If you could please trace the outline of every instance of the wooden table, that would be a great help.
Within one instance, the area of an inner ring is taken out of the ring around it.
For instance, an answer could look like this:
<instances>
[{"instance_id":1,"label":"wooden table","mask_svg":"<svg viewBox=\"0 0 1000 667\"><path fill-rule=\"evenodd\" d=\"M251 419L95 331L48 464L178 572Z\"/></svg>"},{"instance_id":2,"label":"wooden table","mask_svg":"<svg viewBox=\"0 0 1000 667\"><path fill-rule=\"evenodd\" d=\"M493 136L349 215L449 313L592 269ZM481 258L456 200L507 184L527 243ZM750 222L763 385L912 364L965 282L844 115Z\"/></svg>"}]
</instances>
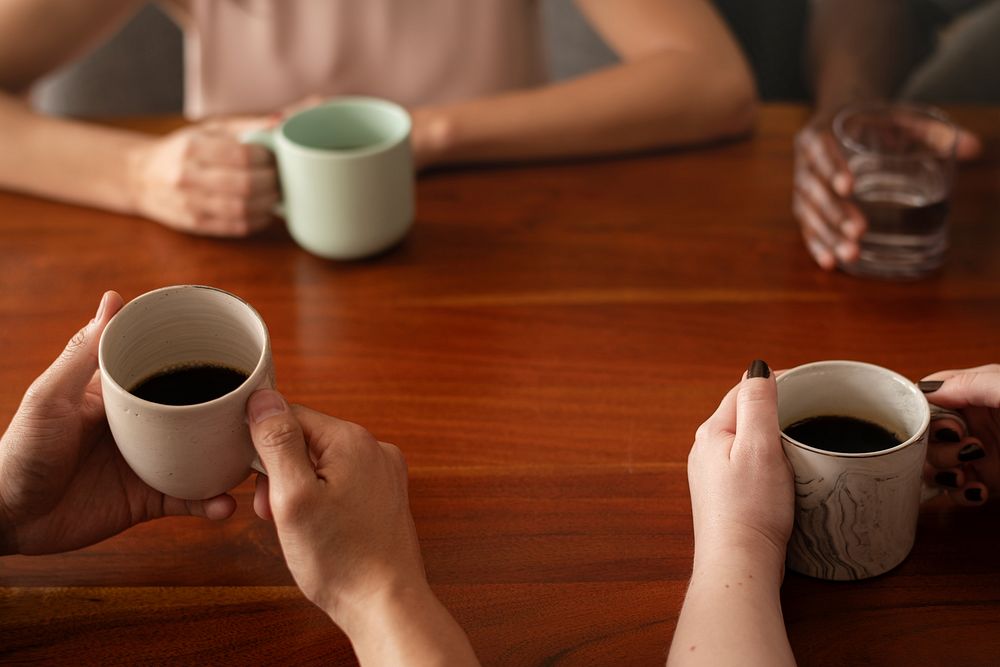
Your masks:
<instances>
[{"instance_id":1,"label":"wooden table","mask_svg":"<svg viewBox=\"0 0 1000 667\"><path fill-rule=\"evenodd\" d=\"M807 114L801 107L766 107L754 139L710 148L605 161L443 172L419 179L417 225L403 244L381 258L335 264L304 253L281 228L245 241L187 237L143 220L0 194L0 423L6 424L26 387L92 313L102 290L115 287L128 299L165 284L204 283L234 291L256 305L270 326L279 386L291 399L360 423L403 449L410 465L412 506L432 585L466 631L485 665L657 665L664 661L689 574L692 540L685 462L694 431L755 356L779 368L830 357L881 363L914 378L938 369L1000 361L1000 109L957 109L958 118L987 139L987 156L960 173L953 209L953 247L944 273L916 284L873 282L819 271L807 256L790 213L791 141ZM272 526L253 516L249 482L237 488L238 514L221 524L179 518L147 523L92 548L58 556L0 558L0 661L227 664L328 662L349 665L355 660L345 637L298 593L283 562ZM925 508L911 558L891 574L864 583L828 583L788 574L784 588L786 620L801 665L998 664L1000 648L1000 510L958 510L941 501Z\"/></svg>"}]
</instances>

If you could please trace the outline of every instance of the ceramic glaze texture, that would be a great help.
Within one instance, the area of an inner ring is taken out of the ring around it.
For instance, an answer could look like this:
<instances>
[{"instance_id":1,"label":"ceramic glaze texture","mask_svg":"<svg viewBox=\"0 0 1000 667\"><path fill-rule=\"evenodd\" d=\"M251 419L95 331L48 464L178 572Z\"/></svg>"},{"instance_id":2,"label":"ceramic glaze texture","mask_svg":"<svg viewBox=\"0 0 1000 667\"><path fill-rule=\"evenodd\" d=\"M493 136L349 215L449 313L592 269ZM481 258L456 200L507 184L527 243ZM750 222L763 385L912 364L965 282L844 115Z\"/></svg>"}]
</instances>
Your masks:
<instances>
[{"instance_id":1,"label":"ceramic glaze texture","mask_svg":"<svg viewBox=\"0 0 1000 667\"><path fill-rule=\"evenodd\" d=\"M274 372L266 326L254 309L234 295L213 288L187 285L163 288L143 295L130 302L110 321L101 338L99 354L102 388L109 425L124 459L143 481L163 493L185 499L204 499L226 492L247 477L256 459L245 417L245 405L250 395L259 388L274 386ZM249 378L234 391L208 402L181 407L148 402L129 393L139 382L165 369L192 363L211 363L229 366L247 373Z\"/></svg>"},{"instance_id":2,"label":"ceramic glaze texture","mask_svg":"<svg viewBox=\"0 0 1000 667\"><path fill-rule=\"evenodd\" d=\"M831 361L808 364L788 371L778 378L779 422L783 429L802 419L823 415L851 416L879 423L903 437L903 443L890 449L862 454L843 454L814 449L782 434L782 444L795 472L796 511L795 525L788 549L788 568L818 578L837 580L863 579L883 574L903 561L913 546L921 494L921 475L926 453L929 418L928 402L910 381L886 369L858 362Z\"/></svg>"}]
</instances>

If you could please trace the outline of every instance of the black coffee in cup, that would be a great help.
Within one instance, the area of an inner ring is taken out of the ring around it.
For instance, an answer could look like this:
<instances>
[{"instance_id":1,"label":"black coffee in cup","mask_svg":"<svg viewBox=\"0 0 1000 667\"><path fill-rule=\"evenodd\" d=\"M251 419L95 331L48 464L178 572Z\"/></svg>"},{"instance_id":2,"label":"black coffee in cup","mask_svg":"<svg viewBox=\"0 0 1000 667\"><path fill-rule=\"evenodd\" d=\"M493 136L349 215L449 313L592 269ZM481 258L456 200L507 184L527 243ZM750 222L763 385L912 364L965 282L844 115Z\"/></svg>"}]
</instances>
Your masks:
<instances>
[{"instance_id":1,"label":"black coffee in cup","mask_svg":"<svg viewBox=\"0 0 1000 667\"><path fill-rule=\"evenodd\" d=\"M876 423L850 416L822 415L799 420L782 430L787 436L801 443L815 448L838 453L868 453L891 449L904 441L892 431Z\"/></svg>"},{"instance_id":2,"label":"black coffee in cup","mask_svg":"<svg viewBox=\"0 0 1000 667\"><path fill-rule=\"evenodd\" d=\"M132 394L142 399L159 404L180 406L202 403L216 399L236 389L245 382L249 374L243 371L221 365L208 363L193 363L173 367L160 371L143 380L130 390Z\"/></svg>"}]
</instances>

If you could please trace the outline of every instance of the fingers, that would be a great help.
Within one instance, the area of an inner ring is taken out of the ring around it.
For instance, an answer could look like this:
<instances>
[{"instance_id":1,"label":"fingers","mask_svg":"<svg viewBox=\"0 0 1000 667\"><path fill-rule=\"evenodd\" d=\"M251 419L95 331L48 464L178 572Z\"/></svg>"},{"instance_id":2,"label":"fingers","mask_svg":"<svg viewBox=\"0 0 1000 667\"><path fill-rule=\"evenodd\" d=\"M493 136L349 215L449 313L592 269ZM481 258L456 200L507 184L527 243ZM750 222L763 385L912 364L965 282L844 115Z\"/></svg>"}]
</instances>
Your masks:
<instances>
[{"instance_id":1,"label":"fingers","mask_svg":"<svg viewBox=\"0 0 1000 667\"><path fill-rule=\"evenodd\" d=\"M935 372L923 378L922 381L926 381L937 380L942 381L959 374L970 372L1000 372L1000 364L994 363L963 369L947 369Z\"/></svg>"},{"instance_id":2,"label":"fingers","mask_svg":"<svg viewBox=\"0 0 1000 667\"><path fill-rule=\"evenodd\" d=\"M924 471L924 482L931 486L938 487L956 504L964 506L976 506L984 504L988 498L989 494L987 487L980 481L971 479L962 468L936 469L927 464Z\"/></svg>"},{"instance_id":3,"label":"fingers","mask_svg":"<svg viewBox=\"0 0 1000 667\"><path fill-rule=\"evenodd\" d=\"M804 227L803 230L803 239L808 251L818 265L825 271L830 271L836 268L836 259L830 248ZM796 216L801 222L803 219L803 214L799 213L793 208Z\"/></svg>"},{"instance_id":4,"label":"fingers","mask_svg":"<svg viewBox=\"0 0 1000 667\"><path fill-rule=\"evenodd\" d=\"M221 520L229 518L236 510L236 502L234 498L226 493L206 500L184 500L170 496L163 496L163 516L193 516L205 518L212 520Z\"/></svg>"},{"instance_id":5,"label":"fingers","mask_svg":"<svg viewBox=\"0 0 1000 667\"><path fill-rule=\"evenodd\" d=\"M951 124L929 119L922 120L905 118L901 116L895 120L900 125L908 130L921 141L928 146L941 157L950 158L953 150L956 160L971 160L979 156L982 150L982 143L976 135L969 131L962 128L955 128Z\"/></svg>"},{"instance_id":6,"label":"fingers","mask_svg":"<svg viewBox=\"0 0 1000 667\"><path fill-rule=\"evenodd\" d=\"M961 371L943 371L924 378L924 380L942 380L942 384L937 390L927 393L928 400L937 405L947 408L961 408L973 406L1000 409L1000 365L993 364Z\"/></svg>"},{"instance_id":7,"label":"fingers","mask_svg":"<svg viewBox=\"0 0 1000 667\"><path fill-rule=\"evenodd\" d=\"M989 492L985 484L979 481L966 483L959 489L949 489L947 492L952 501L959 505L966 506L977 506L982 505L988 500Z\"/></svg>"},{"instance_id":8,"label":"fingers","mask_svg":"<svg viewBox=\"0 0 1000 667\"><path fill-rule=\"evenodd\" d=\"M270 193L247 199L217 194L209 194L192 197L190 201L197 208L197 212L203 214L223 220L249 220L264 215L269 215L277 201L275 193Z\"/></svg>"},{"instance_id":9,"label":"fingers","mask_svg":"<svg viewBox=\"0 0 1000 667\"><path fill-rule=\"evenodd\" d=\"M956 418L948 417L931 420L929 429L931 444L947 443L958 443L965 437L966 433L964 424Z\"/></svg>"},{"instance_id":10,"label":"fingers","mask_svg":"<svg viewBox=\"0 0 1000 667\"><path fill-rule=\"evenodd\" d=\"M192 216L193 221L192 226L185 229L190 233L202 236L227 238L248 236L269 226L271 222L271 214L263 214L249 218L242 219L220 218L216 216L202 214L204 215Z\"/></svg>"},{"instance_id":11,"label":"fingers","mask_svg":"<svg viewBox=\"0 0 1000 667\"><path fill-rule=\"evenodd\" d=\"M797 186L793 198L793 213L799 221L804 240L810 253L822 269L829 270L835 268L837 258L845 262L854 261L860 252L856 240L845 236L843 232L843 225L838 221L827 218L818 210L817 205Z\"/></svg>"},{"instance_id":12,"label":"fingers","mask_svg":"<svg viewBox=\"0 0 1000 667\"><path fill-rule=\"evenodd\" d=\"M229 127L219 123L207 123L191 131L187 136L179 186L181 191L180 203L185 219L183 226L186 231L208 236L245 236L260 230L270 224L272 211L279 198L278 176L271 153L261 146L240 143Z\"/></svg>"},{"instance_id":13,"label":"fingers","mask_svg":"<svg viewBox=\"0 0 1000 667\"><path fill-rule=\"evenodd\" d=\"M928 462L936 468L943 469L957 467L963 464L972 463L982 460L986 455L986 451L981 442L977 438L968 437L954 443L932 443L928 446L927 455Z\"/></svg>"},{"instance_id":14,"label":"fingers","mask_svg":"<svg viewBox=\"0 0 1000 667\"><path fill-rule=\"evenodd\" d=\"M945 488L949 496L956 504L967 506L978 506L986 502L989 493L987 486L978 480L976 464L989 456L987 450L979 439L968 436L964 425L960 420L947 416L932 420L930 427L930 442L928 448L924 476L925 482ZM942 371L938 376L948 376L953 371Z\"/></svg>"},{"instance_id":15,"label":"fingers","mask_svg":"<svg viewBox=\"0 0 1000 667\"><path fill-rule=\"evenodd\" d=\"M956 158L960 161L969 161L978 158L981 154L983 149L981 141L978 136L967 130L959 128L958 137L956 147Z\"/></svg>"},{"instance_id":16,"label":"fingers","mask_svg":"<svg viewBox=\"0 0 1000 667\"><path fill-rule=\"evenodd\" d=\"M727 458L736 432L736 403L740 385L736 385L728 391L713 414L699 427L696 433L696 443L721 443Z\"/></svg>"},{"instance_id":17,"label":"fingers","mask_svg":"<svg viewBox=\"0 0 1000 667\"><path fill-rule=\"evenodd\" d=\"M279 199L278 181L276 169L272 165L239 167L217 163L208 164L192 161L185 167L181 185L184 192L184 204L191 218L194 232L211 236L245 236L261 230L270 224L273 210ZM209 139L195 139L195 144L201 143Z\"/></svg>"},{"instance_id":18,"label":"fingers","mask_svg":"<svg viewBox=\"0 0 1000 667\"><path fill-rule=\"evenodd\" d=\"M800 224L806 246L816 262L826 270L834 269L837 258L846 263L854 261L860 252L857 241L864 232L866 224L860 210L847 200L853 186L851 175L835 142L829 132L811 127L801 131L796 141L796 161L794 178L793 213Z\"/></svg>"},{"instance_id":19,"label":"fingers","mask_svg":"<svg viewBox=\"0 0 1000 667\"><path fill-rule=\"evenodd\" d=\"M201 234L215 236L245 236L266 227L271 221L271 212L278 199L276 194L267 194L249 199L206 191L198 190L189 192L187 197L188 207L198 224L196 231Z\"/></svg>"},{"instance_id":20,"label":"fingers","mask_svg":"<svg viewBox=\"0 0 1000 667\"><path fill-rule=\"evenodd\" d=\"M842 197L849 197L853 184L853 178L835 140L827 129L818 130L813 127L801 133L797 143L797 157L803 160L824 181L830 184L836 194Z\"/></svg>"},{"instance_id":21,"label":"fingers","mask_svg":"<svg viewBox=\"0 0 1000 667\"><path fill-rule=\"evenodd\" d=\"M923 477L925 482L930 485L942 487L945 490L956 490L961 488L966 482L964 470L958 467L952 468L938 469L927 463L924 467Z\"/></svg>"},{"instance_id":22,"label":"fingers","mask_svg":"<svg viewBox=\"0 0 1000 667\"><path fill-rule=\"evenodd\" d=\"M255 484L253 502L253 508L256 514L262 519L270 521L273 520L273 513L270 505L269 486L269 480L268 475L258 474L255 480Z\"/></svg>"},{"instance_id":23,"label":"fingers","mask_svg":"<svg viewBox=\"0 0 1000 667\"><path fill-rule=\"evenodd\" d=\"M269 166L273 164L273 156L266 148L253 144L244 144L231 134L209 128L195 136L189 145L188 156L193 162L206 166L227 167L234 169L246 169Z\"/></svg>"},{"instance_id":24,"label":"fingers","mask_svg":"<svg viewBox=\"0 0 1000 667\"><path fill-rule=\"evenodd\" d=\"M213 193L224 195L230 195L235 198L246 199L260 198L264 196L272 196L276 201L278 193L278 182L276 169L272 166L253 167L248 169L234 169L211 165L192 165L185 174L182 181L183 185Z\"/></svg>"},{"instance_id":25,"label":"fingers","mask_svg":"<svg viewBox=\"0 0 1000 667\"><path fill-rule=\"evenodd\" d=\"M925 469L925 480L948 489L948 494L953 501L961 505L979 505L986 501L988 494L987 487L974 479L970 480L969 475L975 476L974 464L988 456L986 450L978 439L964 436L964 430L961 424L955 420L946 418L932 422L931 429L932 439L927 451L928 464ZM970 472L966 473L966 465Z\"/></svg>"},{"instance_id":26,"label":"fingers","mask_svg":"<svg viewBox=\"0 0 1000 667\"><path fill-rule=\"evenodd\" d=\"M269 484L279 491L305 488L316 481L315 470L309 456L302 428L281 394L273 390L265 389L254 392L247 404L247 412L253 444L269 476Z\"/></svg>"},{"instance_id":27,"label":"fingers","mask_svg":"<svg viewBox=\"0 0 1000 667\"><path fill-rule=\"evenodd\" d=\"M292 406L293 412L298 419L306 439L310 446L310 454L315 461L330 460L329 455L354 457L360 453L369 454L381 445L374 436L363 427L355 423L333 417L302 406Z\"/></svg>"},{"instance_id":28,"label":"fingers","mask_svg":"<svg viewBox=\"0 0 1000 667\"><path fill-rule=\"evenodd\" d=\"M751 456L766 457L776 455L784 456L780 441L780 431L777 414L777 393L775 380L766 363L757 359L751 365L738 391L736 410L736 435L732 449L732 456Z\"/></svg>"},{"instance_id":29,"label":"fingers","mask_svg":"<svg viewBox=\"0 0 1000 667\"><path fill-rule=\"evenodd\" d=\"M103 295L93 320L74 335L56 360L32 385L28 392L27 399L45 402L58 399L62 399L77 403L81 400L98 367L98 346L100 337L108 322L123 306L123 299L117 292L109 291Z\"/></svg>"}]
</instances>

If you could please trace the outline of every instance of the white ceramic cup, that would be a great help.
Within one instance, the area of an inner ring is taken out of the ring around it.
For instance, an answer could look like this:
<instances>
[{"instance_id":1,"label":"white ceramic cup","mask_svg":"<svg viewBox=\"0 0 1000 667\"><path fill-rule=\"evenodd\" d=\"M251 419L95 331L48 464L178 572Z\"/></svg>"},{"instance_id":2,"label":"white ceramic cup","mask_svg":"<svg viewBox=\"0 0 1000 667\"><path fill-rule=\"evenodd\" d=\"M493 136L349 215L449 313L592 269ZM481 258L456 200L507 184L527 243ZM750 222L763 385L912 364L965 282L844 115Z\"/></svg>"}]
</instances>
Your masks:
<instances>
[{"instance_id":1,"label":"white ceramic cup","mask_svg":"<svg viewBox=\"0 0 1000 667\"><path fill-rule=\"evenodd\" d=\"M914 544L919 507L922 496L922 471L927 449L930 410L927 400L912 381L888 369L857 361L822 361L796 367L777 377L779 422L784 450L794 470L796 501L795 525L788 548L787 567L797 572L822 579L855 580L881 575L903 562ZM783 430L802 419L826 415L850 416L879 424L903 438L900 444L885 450L862 453L838 453L812 447L788 437Z\"/></svg>"},{"instance_id":2,"label":"white ceramic cup","mask_svg":"<svg viewBox=\"0 0 1000 667\"><path fill-rule=\"evenodd\" d=\"M216 288L193 285L179 285L154 290L132 300L115 315L104 330L99 345L99 365L105 409L112 434L126 462L144 482L160 492L183 499L205 499L226 492L244 480L253 468L262 471L250 438L244 407L254 390L274 387L274 372L267 329L260 315L249 304L232 294ZM139 383L165 369L206 362L247 372L248 379L229 393L208 402L178 406L149 402L130 393Z\"/></svg>"}]
</instances>

